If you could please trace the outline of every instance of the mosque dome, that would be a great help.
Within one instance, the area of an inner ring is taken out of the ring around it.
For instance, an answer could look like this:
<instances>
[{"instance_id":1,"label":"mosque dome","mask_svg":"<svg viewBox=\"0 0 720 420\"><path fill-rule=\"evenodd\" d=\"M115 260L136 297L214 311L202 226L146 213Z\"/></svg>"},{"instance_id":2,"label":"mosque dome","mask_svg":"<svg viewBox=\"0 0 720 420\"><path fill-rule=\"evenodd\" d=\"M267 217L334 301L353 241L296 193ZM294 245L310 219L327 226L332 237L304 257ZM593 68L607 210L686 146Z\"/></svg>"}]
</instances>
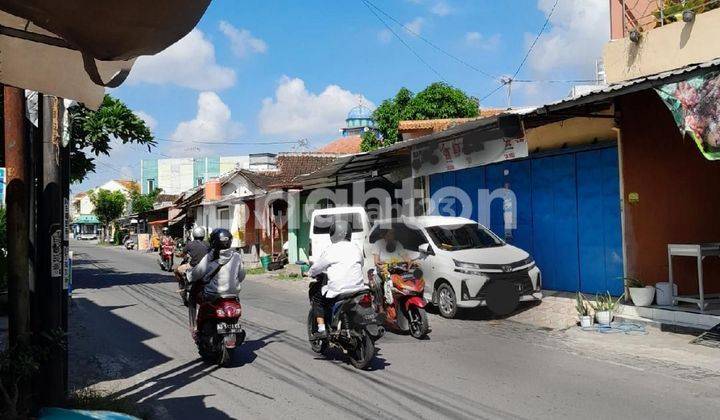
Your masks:
<instances>
[{"instance_id":1,"label":"mosque dome","mask_svg":"<svg viewBox=\"0 0 720 420\"><path fill-rule=\"evenodd\" d=\"M353 119L372 119L372 110L364 105L358 105L350 110L347 117L348 120Z\"/></svg>"}]
</instances>

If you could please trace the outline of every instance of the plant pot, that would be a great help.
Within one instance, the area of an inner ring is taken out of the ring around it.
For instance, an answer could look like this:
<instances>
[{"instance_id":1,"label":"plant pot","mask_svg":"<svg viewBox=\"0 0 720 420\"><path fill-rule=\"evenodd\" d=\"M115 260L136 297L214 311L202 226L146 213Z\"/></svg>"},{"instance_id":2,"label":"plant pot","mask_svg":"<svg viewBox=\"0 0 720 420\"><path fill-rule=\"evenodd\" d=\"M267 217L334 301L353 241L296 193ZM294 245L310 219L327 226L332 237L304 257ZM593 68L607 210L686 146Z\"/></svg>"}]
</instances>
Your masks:
<instances>
[{"instance_id":1,"label":"plant pot","mask_svg":"<svg viewBox=\"0 0 720 420\"><path fill-rule=\"evenodd\" d=\"M655 286L646 286L642 288L630 287L628 288L631 300L635 306L645 307L646 306L650 306L653 302L655 295Z\"/></svg>"},{"instance_id":2,"label":"plant pot","mask_svg":"<svg viewBox=\"0 0 720 420\"><path fill-rule=\"evenodd\" d=\"M603 325L610 325L610 324L612 320L612 312L610 311L599 311L595 313L595 317L598 324Z\"/></svg>"},{"instance_id":3,"label":"plant pot","mask_svg":"<svg viewBox=\"0 0 720 420\"><path fill-rule=\"evenodd\" d=\"M592 327L593 323L593 320L591 316L589 315L585 315L587 316L581 316L580 319L580 326L583 328L587 328Z\"/></svg>"}]
</instances>

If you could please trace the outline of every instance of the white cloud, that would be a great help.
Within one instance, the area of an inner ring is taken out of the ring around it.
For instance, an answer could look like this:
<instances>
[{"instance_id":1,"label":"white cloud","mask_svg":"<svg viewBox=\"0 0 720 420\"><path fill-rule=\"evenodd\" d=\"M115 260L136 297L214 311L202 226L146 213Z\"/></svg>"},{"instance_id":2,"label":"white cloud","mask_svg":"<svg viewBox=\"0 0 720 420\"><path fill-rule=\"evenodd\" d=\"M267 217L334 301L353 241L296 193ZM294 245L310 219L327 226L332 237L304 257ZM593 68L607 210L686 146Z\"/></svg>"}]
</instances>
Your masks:
<instances>
[{"instance_id":1,"label":"white cloud","mask_svg":"<svg viewBox=\"0 0 720 420\"><path fill-rule=\"evenodd\" d=\"M232 120L231 110L216 93L207 91L199 94L197 102L198 109L195 118L191 120L180 122L171 136L171 139L179 143L174 143L171 153L177 154L188 154L189 149L201 153L209 153L214 146L207 146L196 143L204 141L230 141L242 134L244 130L241 124Z\"/></svg>"},{"instance_id":2,"label":"white cloud","mask_svg":"<svg viewBox=\"0 0 720 420\"><path fill-rule=\"evenodd\" d=\"M465 43L469 46L479 48L485 50L493 50L497 48L501 40L501 36L499 34L495 34L487 37L478 32L467 32L465 35Z\"/></svg>"},{"instance_id":3,"label":"white cloud","mask_svg":"<svg viewBox=\"0 0 720 420\"><path fill-rule=\"evenodd\" d=\"M411 21L404 24L404 29L408 34L413 35L415 34L420 35L422 31L425 21L422 17L417 17ZM392 32L388 29L384 29L378 32L378 39L380 42L385 44L390 42L392 40L393 36Z\"/></svg>"},{"instance_id":4,"label":"white cloud","mask_svg":"<svg viewBox=\"0 0 720 420\"><path fill-rule=\"evenodd\" d=\"M609 27L607 23L609 18L609 5L607 0L560 0L550 20L550 30L543 34L534 49L529 59L530 68L541 74L547 74L558 69L585 70L585 73L594 69L595 60L601 57L602 48L609 38ZM538 0L538 8L547 16L550 12L555 0ZM528 47L537 34L528 34L526 36Z\"/></svg>"},{"instance_id":5,"label":"white cloud","mask_svg":"<svg viewBox=\"0 0 720 420\"><path fill-rule=\"evenodd\" d=\"M231 87L235 84L236 76L233 69L219 65L216 61L214 46L199 29L193 29L190 33L176 43L154 56L143 56L138 59L131 72L128 83L171 84L198 90L219 90Z\"/></svg>"},{"instance_id":6,"label":"white cloud","mask_svg":"<svg viewBox=\"0 0 720 420\"><path fill-rule=\"evenodd\" d=\"M259 38L254 37L251 32L245 29L239 29L225 21L221 21L219 25L220 30L227 38L230 42L233 53L238 57L242 58L253 53L265 53L268 48L266 42Z\"/></svg>"},{"instance_id":7,"label":"white cloud","mask_svg":"<svg viewBox=\"0 0 720 420\"><path fill-rule=\"evenodd\" d=\"M375 106L361 95L353 93L336 85L329 85L319 94L308 91L302 79L284 76L277 87L274 98L267 98L263 100L262 108L259 114L259 129L264 134L281 135L299 137L315 137L337 135L339 129L344 125L344 121L350 109L358 105L360 99L366 106L373 107Z\"/></svg>"},{"instance_id":8,"label":"white cloud","mask_svg":"<svg viewBox=\"0 0 720 420\"><path fill-rule=\"evenodd\" d=\"M143 120L150 130L154 132L156 129L158 125L158 121L151 115L141 110L134 111L134 113L137 117L138 117Z\"/></svg>"},{"instance_id":9,"label":"white cloud","mask_svg":"<svg viewBox=\"0 0 720 420\"><path fill-rule=\"evenodd\" d=\"M425 21L422 17L417 17L411 21L404 24L404 27L408 29L407 30L419 35L422 31Z\"/></svg>"},{"instance_id":10,"label":"white cloud","mask_svg":"<svg viewBox=\"0 0 720 420\"><path fill-rule=\"evenodd\" d=\"M450 14L454 11L445 1L438 1L430 8L430 12L438 16L446 16Z\"/></svg>"},{"instance_id":11,"label":"white cloud","mask_svg":"<svg viewBox=\"0 0 720 420\"><path fill-rule=\"evenodd\" d=\"M385 29L378 32L378 39L380 42L385 44L390 42L391 41L393 36L391 32L387 29Z\"/></svg>"}]
</instances>

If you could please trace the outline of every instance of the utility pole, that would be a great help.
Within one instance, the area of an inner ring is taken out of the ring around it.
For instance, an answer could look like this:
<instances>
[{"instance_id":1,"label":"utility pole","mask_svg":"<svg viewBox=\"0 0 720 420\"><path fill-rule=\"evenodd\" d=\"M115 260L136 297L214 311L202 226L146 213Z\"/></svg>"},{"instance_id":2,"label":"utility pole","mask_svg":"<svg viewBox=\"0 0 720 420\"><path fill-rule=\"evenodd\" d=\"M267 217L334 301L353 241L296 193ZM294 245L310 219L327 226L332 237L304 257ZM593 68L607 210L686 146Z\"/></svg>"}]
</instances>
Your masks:
<instances>
[{"instance_id":1,"label":"utility pole","mask_svg":"<svg viewBox=\"0 0 720 420\"><path fill-rule=\"evenodd\" d=\"M61 165L61 126L62 104L58 98L44 95L41 103L42 139L42 170L41 195L38 202L38 233L43 240L39 245L39 267L36 286L40 303L39 307L42 330L52 336L59 331L63 331L63 269L64 265L63 254L63 203ZM45 405L59 405L64 401L66 394L65 373L66 351L53 350L47 362L40 368L44 375L44 391L40 402Z\"/></svg>"},{"instance_id":2,"label":"utility pole","mask_svg":"<svg viewBox=\"0 0 720 420\"><path fill-rule=\"evenodd\" d=\"M25 130L25 101L24 90L9 86L4 86L4 140L6 172L6 208L8 244L7 269L9 305L9 339L10 345L27 343L29 339L29 266L28 262L29 250L29 196L30 182L27 155L29 148Z\"/></svg>"}]
</instances>

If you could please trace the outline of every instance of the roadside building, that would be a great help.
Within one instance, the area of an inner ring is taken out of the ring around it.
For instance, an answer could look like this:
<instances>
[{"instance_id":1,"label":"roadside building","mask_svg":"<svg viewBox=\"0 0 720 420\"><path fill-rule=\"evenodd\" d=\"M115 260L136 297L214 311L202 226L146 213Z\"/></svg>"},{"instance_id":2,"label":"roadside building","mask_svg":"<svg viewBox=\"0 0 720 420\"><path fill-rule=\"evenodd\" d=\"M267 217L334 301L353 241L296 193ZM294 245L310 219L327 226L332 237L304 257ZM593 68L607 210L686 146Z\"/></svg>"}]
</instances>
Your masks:
<instances>
[{"instance_id":1,"label":"roadside building","mask_svg":"<svg viewBox=\"0 0 720 420\"><path fill-rule=\"evenodd\" d=\"M179 194L192 188L202 185L209 180L236 169L242 169L258 171L269 170L274 167L274 154L266 153L235 156L218 156L194 158L145 159L140 162L141 171L140 180L142 193L147 193L159 188L166 194Z\"/></svg>"},{"instance_id":2,"label":"roadside building","mask_svg":"<svg viewBox=\"0 0 720 420\"><path fill-rule=\"evenodd\" d=\"M94 227L95 223L90 223L98 218L94 215L94 208L91 198L91 192L95 190L104 189L112 192L117 191L121 191L125 196L128 201L125 207L124 215L127 216L130 212L129 202L131 191L139 189L139 185L135 181L129 180L111 180L94 189L84 192L80 192L72 196L70 200L70 216L72 223L72 233L76 236L82 232L91 230L95 233L99 233L98 228ZM110 231L110 236L114 233ZM98 227L101 224L97 222Z\"/></svg>"}]
</instances>

